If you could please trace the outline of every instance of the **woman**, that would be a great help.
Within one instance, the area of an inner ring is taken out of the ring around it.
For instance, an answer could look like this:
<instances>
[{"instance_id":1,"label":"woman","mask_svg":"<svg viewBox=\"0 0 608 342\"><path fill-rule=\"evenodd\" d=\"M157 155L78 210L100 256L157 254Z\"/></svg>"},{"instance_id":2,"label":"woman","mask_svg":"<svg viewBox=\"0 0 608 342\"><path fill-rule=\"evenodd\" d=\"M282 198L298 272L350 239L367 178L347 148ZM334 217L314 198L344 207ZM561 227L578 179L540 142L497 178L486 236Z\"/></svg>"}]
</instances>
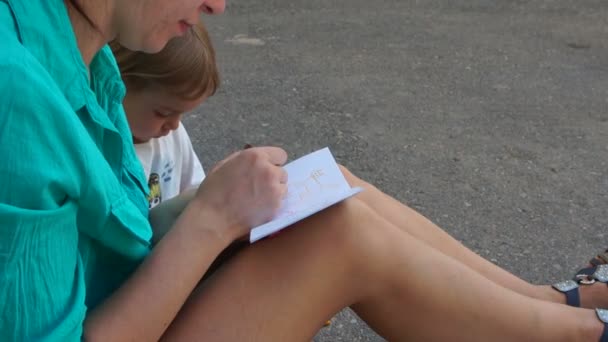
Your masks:
<instances>
[{"instance_id":1,"label":"woman","mask_svg":"<svg viewBox=\"0 0 608 342\"><path fill-rule=\"evenodd\" d=\"M309 339L326 318L348 305L388 340L492 340L598 341L605 328L592 311L534 299L517 292L549 293L528 285L470 253L425 219L369 186L363 195L312 217L274 238L257 243L236 255L201 285L197 285L213 260L228 245L273 215L285 191L284 150L270 147L256 148L232 154L210 174L170 231L150 250L143 174L134 156L129 132L120 103L124 90L114 61L105 44L114 38L129 49L157 53L172 37L182 34L197 21L200 13L222 13L225 0L1 0L0 5L0 71L2 88L0 148L5 159L0 168L4 181L0 189L0 337L4 340L98 340L105 341L192 340L231 341L253 340L276 341ZM374 207L368 199L383 198L390 206ZM352 184L362 182L347 173Z\"/></svg>"}]
</instances>

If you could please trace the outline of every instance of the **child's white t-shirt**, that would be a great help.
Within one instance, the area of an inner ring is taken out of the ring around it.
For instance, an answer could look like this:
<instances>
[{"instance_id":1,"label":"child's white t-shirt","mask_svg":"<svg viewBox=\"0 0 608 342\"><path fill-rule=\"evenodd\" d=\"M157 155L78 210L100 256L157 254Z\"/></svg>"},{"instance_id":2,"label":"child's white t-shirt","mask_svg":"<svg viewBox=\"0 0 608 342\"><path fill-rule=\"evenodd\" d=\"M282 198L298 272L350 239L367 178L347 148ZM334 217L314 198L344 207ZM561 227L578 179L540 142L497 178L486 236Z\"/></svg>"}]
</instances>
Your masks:
<instances>
[{"instance_id":1,"label":"child's white t-shirt","mask_svg":"<svg viewBox=\"0 0 608 342\"><path fill-rule=\"evenodd\" d=\"M184 191L197 186L203 181L205 174L202 166L193 148L189 137L181 122L178 128L164 137L152 139L145 143L139 144L135 144L135 148L137 155L143 166L150 190L148 197L150 208L155 207L163 201L174 197Z\"/></svg>"}]
</instances>

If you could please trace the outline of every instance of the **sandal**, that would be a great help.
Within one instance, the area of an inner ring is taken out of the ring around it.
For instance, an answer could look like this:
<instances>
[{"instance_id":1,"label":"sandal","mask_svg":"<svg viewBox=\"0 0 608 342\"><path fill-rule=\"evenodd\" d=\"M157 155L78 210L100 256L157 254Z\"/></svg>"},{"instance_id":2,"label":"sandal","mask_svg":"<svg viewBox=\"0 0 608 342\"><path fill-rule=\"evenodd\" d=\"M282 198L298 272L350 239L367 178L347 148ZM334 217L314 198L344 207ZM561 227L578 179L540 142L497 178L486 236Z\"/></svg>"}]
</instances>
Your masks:
<instances>
[{"instance_id":1,"label":"sandal","mask_svg":"<svg viewBox=\"0 0 608 342\"><path fill-rule=\"evenodd\" d=\"M579 285L590 285L597 282L608 283L608 264L599 264L599 265L579 270L573 279L560 282L552 285L553 288L565 294L566 296L566 304L575 307L580 307L580 300ZM608 309L606 316L608 319Z\"/></svg>"},{"instance_id":2,"label":"sandal","mask_svg":"<svg viewBox=\"0 0 608 342\"><path fill-rule=\"evenodd\" d=\"M599 254L590 260L589 263L593 266L598 266L602 264L608 264L608 249L606 250L600 254Z\"/></svg>"},{"instance_id":3,"label":"sandal","mask_svg":"<svg viewBox=\"0 0 608 342\"><path fill-rule=\"evenodd\" d=\"M604 324L604 329L601 337L600 338L599 342L608 342L608 310L604 309L595 309L597 315L599 320Z\"/></svg>"}]
</instances>

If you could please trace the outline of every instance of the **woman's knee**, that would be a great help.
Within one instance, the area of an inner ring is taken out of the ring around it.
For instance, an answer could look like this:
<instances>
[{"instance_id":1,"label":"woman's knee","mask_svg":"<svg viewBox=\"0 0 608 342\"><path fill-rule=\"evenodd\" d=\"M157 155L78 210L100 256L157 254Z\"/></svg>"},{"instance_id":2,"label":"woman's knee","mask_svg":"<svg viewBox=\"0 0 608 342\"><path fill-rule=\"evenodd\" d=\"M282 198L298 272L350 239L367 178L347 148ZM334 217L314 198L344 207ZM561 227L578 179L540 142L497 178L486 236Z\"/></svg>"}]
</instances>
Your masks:
<instances>
[{"instance_id":1,"label":"woman's knee","mask_svg":"<svg viewBox=\"0 0 608 342\"><path fill-rule=\"evenodd\" d=\"M327 242L327 247L331 249L334 253L339 254L350 260L354 263L367 263L374 256L379 254L396 230L392 225L382 218L366 204L355 196L355 197L345 201L327 210L317 217L313 217L310 224L321 227L323 240Z\"/></svg>"},{"instance_id":2,"label":"woman's knee","mask_svg":"<svg viewBox=\"0 0 608 342\"><path fill-rule=\"evenodd\" d=\"M343 165L339 164L339 168L343 175L347 181L351 186L371 186L370 184L364 181L355 175Z\"/></svg>"},{"instance_id":3,"label":"woman's knee","mask_svg":"<svg viewBox=\"0 0 608 342\"><path fill-rule=\"evenodd\" d=\"M344 166L339 164L339 168L342 173L349 184L350 185L354 187L361 187L361 188L370 190L375 191L373 192L379 191L374 185L362 179L355 175L349 170Z\"/></svg>"}]
</instances>

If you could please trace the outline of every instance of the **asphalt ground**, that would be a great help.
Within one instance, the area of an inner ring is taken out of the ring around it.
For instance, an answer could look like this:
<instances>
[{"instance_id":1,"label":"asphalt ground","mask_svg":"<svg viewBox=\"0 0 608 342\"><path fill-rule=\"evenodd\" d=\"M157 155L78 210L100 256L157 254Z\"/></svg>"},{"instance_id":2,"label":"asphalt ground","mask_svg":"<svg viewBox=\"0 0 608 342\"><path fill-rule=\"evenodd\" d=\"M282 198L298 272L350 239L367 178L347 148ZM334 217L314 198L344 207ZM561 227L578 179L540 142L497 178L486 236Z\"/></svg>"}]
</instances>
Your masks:
<instances>
[{"instance_id":1,"label":"asphalt ground","mask_svg":"<svg viewBox=\"0 0 608 342\"><path fill-rule=\"evenodd\" d=\"M604 0L509 0L419 0L364 0L304 1L269 0L229 1L225 15L206 20L216 47L223 83L220 92L183 120L206 168L245 144L282 146L295 157L328 145L338 160L360 176L427 216L477 253L531 282L548 283L568 277L594 254L608 247L607 234L608 80L608 2ZM343 311L314 341L381 341L349 311Z\"/></svg>"}]
</instances>

